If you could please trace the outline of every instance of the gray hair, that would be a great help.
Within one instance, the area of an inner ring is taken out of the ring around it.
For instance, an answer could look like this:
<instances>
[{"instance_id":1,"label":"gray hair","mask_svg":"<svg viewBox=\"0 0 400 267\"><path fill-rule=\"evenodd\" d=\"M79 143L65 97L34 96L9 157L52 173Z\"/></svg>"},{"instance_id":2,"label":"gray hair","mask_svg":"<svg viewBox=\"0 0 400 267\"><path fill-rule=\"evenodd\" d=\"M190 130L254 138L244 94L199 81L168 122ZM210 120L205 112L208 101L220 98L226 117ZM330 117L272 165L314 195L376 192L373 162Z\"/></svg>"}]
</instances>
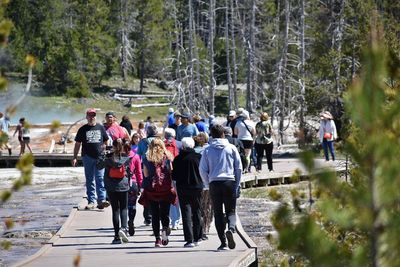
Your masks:
<instances>
[{"instance_id":1,"label":"gray hair","mask_svg":"<svg viewBox=\"0 0 400 267\"><path fill-rule=\"evenodd\" d=\"M167 139L171 138L175 138L176 134L175 130L172 128L166 128L164 132L164 137Z\"/></svg>"},{"instance_id":2,"label":"gray hair","mask_svg":"<svg viewBox=\"0 0 400 267\"><path fill-rule=\"evenodd\" d=\"M189 148L194 148L195 143L193 139L194 138L189 137L185 137L181 140L182 144L182 148L184 149Z\"/></svg>"},{"instance_id":3,"label":"gray hair","mask_svg":"<svg viewBox=\"0 0 400 267\"><path fill-rule=\"evenodd\" d=\"M150 124L147 128L146 132L147 136L153 136L157 135L158 132L157 127L156 125L152 124Z\"/></svg>"}]
</instances>

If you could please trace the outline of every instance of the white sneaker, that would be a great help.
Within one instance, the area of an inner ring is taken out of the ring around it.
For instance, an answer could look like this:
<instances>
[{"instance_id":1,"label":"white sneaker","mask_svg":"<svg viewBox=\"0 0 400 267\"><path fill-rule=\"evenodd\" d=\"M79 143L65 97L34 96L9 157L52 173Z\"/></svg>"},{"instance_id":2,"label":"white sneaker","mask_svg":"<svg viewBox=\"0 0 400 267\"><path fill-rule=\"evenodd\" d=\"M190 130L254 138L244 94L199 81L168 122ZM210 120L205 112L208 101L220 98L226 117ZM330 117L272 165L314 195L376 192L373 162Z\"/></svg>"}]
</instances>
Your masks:
<instances>
[{"instance_id":1,"label":"white sneaker","mask_svg":"<svg viewBox=\"0 0 400 267\"><path fill-rule=\"evenodd\" d=\"M118 233L119 236L124 243L127 243L129 240L126 233L126 230L122 229L120 229Z\"/></svg>"}]
</instances>

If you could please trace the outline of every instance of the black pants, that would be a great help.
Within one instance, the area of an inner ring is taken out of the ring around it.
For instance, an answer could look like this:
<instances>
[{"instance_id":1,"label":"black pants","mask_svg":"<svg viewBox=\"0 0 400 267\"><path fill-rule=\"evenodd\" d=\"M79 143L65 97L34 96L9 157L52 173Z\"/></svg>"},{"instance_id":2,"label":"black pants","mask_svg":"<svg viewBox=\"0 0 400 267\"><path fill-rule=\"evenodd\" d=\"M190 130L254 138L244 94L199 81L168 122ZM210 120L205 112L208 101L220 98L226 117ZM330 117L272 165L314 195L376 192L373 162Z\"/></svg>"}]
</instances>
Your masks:
<instances>
[{"instance_id":1,"label":"black pants","mask_svg":"<svg viewBox=\"0 0 400 267\"><path fill-rule=\"evenodd\" d=\"M165 229L169 227L169 223L170 219L169 217L170 203L165 201L150 201L150 207L152 215L152 227L155 238L160 238L160 219L161 221L162 227Z\"/></svg>"},{"instance_id":2,"label":"black pants","mask_svg":"<svg viewBox=\"0 0 400 267\"><path fill-rule=\"evenodd\" d=\"M272 157L273 146L273 142L269 143L271 144L260 144L256 143L255 146L256 151L257 155L257 170L261 170L262 168L262 159L264 155L264 150L267 160L268 168L270 171L273 170Z\"/></svg>"},{"instance_id":3,"label":"black pants","mask_svg":"<svg viewBox=\"0 0 400 267\"><path fill-rule=\"evenodd\" d=\"M121 219L121 228L125 229L127 228L128 206L128 191L124 192L107 192L111 205L112 209L112 218L115 236L118 236L118 233L120 229L120 217Z\"/></svg>"},{"instance_id":4,"label":"black pants","mask_svg":"<svg viewBox=\"0 0 400 267\"><path fill-rule=\"evenodd\" d=\"M197 242L201 237L202 222L201 211L201 201L202 189L195 189L179 188L178 186L178 191L179 203L181 210L183 224L184 238L186 242Z\"/></svg>"},{"instance_id":5,"label":"black pants","mask_svg":"<svg viewBox=\"0 0 400 267\"><path fill-rule=\"evenodd\" d=\"M210 194L214 209L214 216L216 229L220 240L221 244L225 245L226 243L225 228L226 230L226 222L228 222L228 228L234 230L236 226L236 215L235 211L236 207L236 202L235 181L215 181L210 183ZM226 220L225 219L223 211L225 208Z\"/></svg>"},{"instance_id":6,"label":"black pants","mask_svg":"<svg viewBox=\"0 0 400 267\"><path fill-rule=\"evenodd\" d=\"M138 187L136 182L133 182L128 193L128 215L129 221L134 221L136 214L136 206L138 195Z\"/></svg>"}]
</instances>

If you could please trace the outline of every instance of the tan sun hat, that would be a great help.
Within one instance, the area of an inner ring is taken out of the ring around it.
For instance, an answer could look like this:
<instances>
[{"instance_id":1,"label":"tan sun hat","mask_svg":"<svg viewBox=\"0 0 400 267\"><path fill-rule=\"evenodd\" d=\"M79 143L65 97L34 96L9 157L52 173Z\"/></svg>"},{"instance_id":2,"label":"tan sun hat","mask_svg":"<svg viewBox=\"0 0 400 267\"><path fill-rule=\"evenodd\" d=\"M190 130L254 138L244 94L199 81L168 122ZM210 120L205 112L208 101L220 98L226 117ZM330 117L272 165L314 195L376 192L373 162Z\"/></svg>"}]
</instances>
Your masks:
<instances>
[{"instance_id":1,"label":"tan sun hat","mask_svg":"<svg viewBox=\"0 0 400 267\"><path fill-rule=\"evenodd\" d=\"M321 113L320 116L321 119L333 119L333 118L332 114L328 111L325 111Z\"/></svg>"}]
</instances>

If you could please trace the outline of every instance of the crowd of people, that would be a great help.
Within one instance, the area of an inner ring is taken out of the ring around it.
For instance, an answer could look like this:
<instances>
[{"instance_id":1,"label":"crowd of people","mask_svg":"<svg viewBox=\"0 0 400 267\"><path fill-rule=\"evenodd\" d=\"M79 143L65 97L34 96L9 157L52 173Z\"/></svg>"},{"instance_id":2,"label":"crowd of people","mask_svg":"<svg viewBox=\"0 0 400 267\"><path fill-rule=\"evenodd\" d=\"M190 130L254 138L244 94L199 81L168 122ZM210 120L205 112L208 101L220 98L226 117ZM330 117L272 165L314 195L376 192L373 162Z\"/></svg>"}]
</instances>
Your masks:
<instances>
[{"instance_id":1,"label":"crowd of people","mask_svg":"<svg viewBox=\"0 0 400 267\"><path fill-rule=\"evenodd\" d=\"M240 183L242 174L252 171L252 167L259 173L262 169L262 162L265 155L269 172L274 172L272 159L274 132L266 112L260 113L257 121L252 120L248 111L241 108L229 111L226 121L217 123L214 117L205 118L199 114L194 115L169 108L165 123L162 128L157 127L150 116L144 122L140 122L135 130L127 115L123 116L119 124L114 112L106 112L103 124L97 121L97 111L91 108L86 111L87 123L80 127L76 135L72 162L73 166L77 166L80 151L86 180L87 209L102 209L112 206L112 221L115 235L112 244L128 243L128 237L135 234L136 203L144 206L143 216L145 225L151 225L155 241L155 247L166 246L171 231L183 227L185 247L195 247L208 238L209 229L213 218L221 244L217 250L235 249L234 235L236 224L236 200L240 195ZM337 137L336 128L331 114L327 111L320 114L321 121L319 135L326 159L329 160L329 150L332 160L336 160L332 143ZM22 154L27 146L31 153L29 127L25 127L25 119L21 118L14 134L18 134ZM9 120L0 112L0 131L7 133L10 125ZM5 142L6 148L12 153L9 144Z\"/></svg>"},{"instance_id":2,"label":"crowd of people","mask_svg":"<svg viewBox=\"0 0 400 267\"><path fill-rule=\"evenodd\" d=\"M261 121L256 124L250 120L248 111L241 109L229 112L228 121L218 125L213 118L207 120L198 114L181 113L170 108L161 131L149 117L135 129L127 116L123 116L122 120L119 124L113 111L105 114L104 123L96 122L96 109L88 109L86 113L87 123L80 128L76 135L72 164L76 166L80 149L86 180L86 191L88 203L85 209L104 209L111 205L114 230L115 235L112 244L128 242L128 237L135 234L134 220L137 202L144 206L143 216L145 225L151 225L155 241L155 247L166 246L169 242L168 237L172 230L183 227L185 247L195 247L208 238L209 229L213 218L221 243L217 250L235 249L234 235L236 224L236 200L240 193L240 183L242 174L250 170L252 161L250 156L254 151L253 145L255 140L255 148L259 153L255 159L261 162L263 150L267 151L267 157L272 156L272 129L266 113L261 114ZM257 171L261 170L262 163L253 163ZM272 158L268 166L272 171Z\"/></svg>"}]
</instances>

